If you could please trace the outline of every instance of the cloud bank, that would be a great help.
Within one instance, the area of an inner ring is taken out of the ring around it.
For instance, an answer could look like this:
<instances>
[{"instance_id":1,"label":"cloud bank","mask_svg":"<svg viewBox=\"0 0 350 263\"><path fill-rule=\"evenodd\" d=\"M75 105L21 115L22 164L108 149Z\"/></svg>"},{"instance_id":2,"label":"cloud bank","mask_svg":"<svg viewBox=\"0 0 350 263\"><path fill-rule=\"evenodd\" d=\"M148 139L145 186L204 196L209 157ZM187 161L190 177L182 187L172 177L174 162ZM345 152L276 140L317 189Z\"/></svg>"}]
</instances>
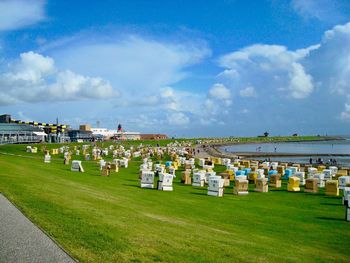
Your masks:
<instances>
[{"instance_id":1,"label":"cloud bank","mask_svg":"<svg viewBox=\"0 0 350 263\"><path fill-rule=\"evenodd\" d=\"M81 101L85 108L78 113L83 117L89 105L84 104L84 100L90 99L94 100L95 109L99 109L97 116L114 115L120 122L132 125L133 129L154 127L161 132L184 130L196 134L203 131L207 134L234 134L239 128L242 134L258 134L267 130L284 130L290 133L315 130L320 131L346 124L350 119L350 23L336 26L324 33L320 41L311 46L293 50L283 45L272 45L257 43L240 48L216 58L216 68L219 72L216 77L207 78L205 85L197 84L196 79L196 67L201 66L209 61L211 50L204 41L194 40L181 42L171 41L149 36L133 35L116 35L109 37L98 35L89 35L75 36L44 44L39 50L22 53L18 60L3 65L4 70L0 74L0 105L18 104L23 102L60 101ZM104 99L113 99L111 104L106 103Z\"/></svg>"},{"instance_id":2,"label":"cloud bank","mask_svg":"<svg viewBox=\"0 0 350 263\"><path fill-rule=\"evenodd\" d=\"M294 52L287 49L286 47L278 45L268 45L256 44L222 56L219 60L219 66L226 68L220 75L224 78L230 80L230 86L240 87L242 96L251 96L255 94L252 88L245 88L248 86L258 87L266 86L266 88L273 89L277 92L284 93L293 98L297 99L301 99L305 98L311 94L314 88L312 81L312 77L306 72L300 60L304 58L306 52L298 50Z\"/></svg>"},{"instance_id":3,"label":"cloud bank","mask_svg":"<svg viewBox=\"0 0 350 263\"><path fill-rule=\"evenodd\" d=\"M274 45L255 44L227 54L220 57L217 63L224 69L218 75L218 79L228 87L235 96L240 96L246 99L250 99L252 103L258 103L263 99L267 105L278 105L281 109L285 106L281 105L282 100L289 104L293 101L304 101L305 105L300 108L299 111L307 110L307 104L316 103L315 98L320 101L333 101L334 105L344 104L344 112L334 112L336 106L329 110L334 115L332 119L339 118L342 120L348 120L349 108L349 102L347 98L350 93L350 23L347 24L335 26L334 28L325 32L319 44L297 50L289 50L286 46ZM267 114L275 115L272 110L266 110ZM325 112L320 107L319 112Z\"/></svg>"},{"instance_id":4,"label":"cloud bank","mask_svg":"<svg viewBox=\"0 0 350 263\"><path fill-rule=\"evenodd\" d=\"M183 43L178 43L168 42L138 35L120 35L108 38L99 35L95 36L93 41L90 40L91 36L89 34L81 36L78 40L72 36L71 40L63 41L56 41L59 43L50 48L46 49L46 53L51 54L62 68L71 68L76 71L91 75L96 74L110 80L114 87L125 91L134 92L141 92L148 93L176 83L188 77L190 74L189 68L200 63L205 59L211 55L211 50L204 44L197 41L191 41Z\"/></svg>"},{"instance_id":5,"label":"cloud bank","mask_svg":"<svg viewBox=\"0 0 350 263\"><path fill-rule=\"evenodd\" d=\"M0 105L5 105L23 102L29 102L31 103L49 101L62 101L88 99L105 99L119 95L113 89L109 82L97 77L89 77L77 74L69 70L58 70L55 66L54 60L50 57L41 55L31 51L20 54L20 59L12 63L7 67L7 71L0 74Z\"/></svg>"},{"instance_id":6,"label":"cloud bank","mask_svg":"<svg viewBox=\"0 0 350 263\"><path fill-rule=\"evenodd\" d=\"M292 8L301 16L306 19L310 19L310 18L325 22L338 22L344 19L345 15L344 10L348 10L350 7L349 3L344 2L343 5L340 1L328 0L292 0L291 3Z\"/></svg>"},{"instance_id":7,"label":"cloud bank","mask_svg":"<svg viewBox=\"0 0 350 263\"><path fill-rule=\"evenodd\" d=\"M46 18L45 11L45 7L46 1L42 0L2 0L0 3L0 31L4 31L20 29L29 26L33 25L45 19Z\"/></svg>"}]
</instances>

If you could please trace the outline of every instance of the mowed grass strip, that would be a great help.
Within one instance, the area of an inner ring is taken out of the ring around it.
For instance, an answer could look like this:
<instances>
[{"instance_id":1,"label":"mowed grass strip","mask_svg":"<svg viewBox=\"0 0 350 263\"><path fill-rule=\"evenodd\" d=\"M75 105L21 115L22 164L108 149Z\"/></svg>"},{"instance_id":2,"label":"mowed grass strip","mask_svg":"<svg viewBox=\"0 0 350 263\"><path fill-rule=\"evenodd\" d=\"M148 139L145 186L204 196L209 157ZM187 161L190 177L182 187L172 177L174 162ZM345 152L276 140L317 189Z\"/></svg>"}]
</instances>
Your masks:
<instances>
[{"instance_id":1,"label":"mowed grass strip","mask_svg":"<svg viewBox=\"0 0 350 263\"><path fill-rule=\"evenodd\" d=\"M98 163L93 161L83 162L85 173L75 173L70 171L70 166L63 165L62 155L53 156L54 160L49 164L43 163L43 154L28 154L24 153L25 145L0 147L0 150L37 158L32 158L0 155L0 190L12 201L33 221L47 232L78 260L84 262L275 262L350 262L350 224L344 221L345 210L340 197L325 197L322 190L319 194L295 193L287 193L285 183L282 190L272 190L268 193L259 193L251 192L246 196L236 196L232 194L232 186L226 189L223 198L208 197L206 188L199 188L180 184L180 170L175 181L173 193L139 188L138 169L141 161L131 161L128 169L120 168L120 173L112 173L110 177L101 177ZM222 171L225 167L217 167L217 171Z\"/></svg>"}]
</instances>

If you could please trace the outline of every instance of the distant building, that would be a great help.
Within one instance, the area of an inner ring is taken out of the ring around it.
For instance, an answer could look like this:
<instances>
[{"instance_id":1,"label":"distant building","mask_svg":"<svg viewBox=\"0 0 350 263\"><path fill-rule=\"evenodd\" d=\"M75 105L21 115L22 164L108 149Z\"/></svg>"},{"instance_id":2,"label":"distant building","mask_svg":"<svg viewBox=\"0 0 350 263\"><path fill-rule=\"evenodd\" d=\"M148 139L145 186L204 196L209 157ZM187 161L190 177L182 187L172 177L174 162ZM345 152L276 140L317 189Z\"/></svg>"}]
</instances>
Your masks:
<instances>
[{"instance_id":1,"label":"distant building","mask_svg":"<svg viewBox=\"0 0 350 263\"><path fill-rule=\"evenodd\" d=\"M10 123L11 121L11 115L7 114L2 114L4 115L0 115L0 123Z\"/></svg>"},{"instance_id":2,"label":"distant building","mask_svg":"<svg viewBox=\"0 0 350 263\"><path fill-rule=\"evenodd\" d=\"M47 135L44 131L43 129L26 124L8 123L0 123L0 144L21 143L37 143L45 141L45 139Z\"/></svg>"},{"instance_id":3,"label":"distant building","mask_svg":"<svg viewBox=\"0 0 350 263\"><path fill-rule=\"evenodd\" d=\"M168 139L168 136L164 134L141 134L140 136L141 140L159 140Z\"/></svg>"},{"instance_id":4,"label":"distant building","mask_svg":"<svg viewBox=\"0 0 350 263\"><path fill-rule=\"evenodd\" d=\"M130 132L118 131L113 137L113 139L120 140L139 140L141 139L140 134L140 132Z\"/></svg>"},{"instance_id":5,"label":"distant building","mask_svg":"<svg viewBox=\"0 0 350 263\"><path fill-rule=\"evenodd\" d=\"M94 136L101 136L106 139L109 139L116 135L118 131L116 130L110 130L106 128L91 128L91 130Z\"/></svg>"},{"instance_id":6,"label":"distant building","mask_svg":"<svg viewBox=\"0 0 350 263\"><path fill-rule=\"evenodd\" d=\"M9 114L0 115L0 144L19 143L38 143L46 140L47 135L41 127L37 127L24 123L14 123Z\"/></svg>"},{"instance_id":7,"label":"distant building","mask_svg":"<svg viewBox=\"0 0 350 263\"><path fill-rule=\"evenodd\" d=\"M80 125L79 128L79 130L87 131L91 131L91 126L88 124L83 124L85 125Z\"/></svg>"},{"instance_id":8,"label":"distant building","mask_svg":"<svg viewBox=\"0 0 350 263\"><path fill-rule=\"evenodd\" d=\"M70 136L70 141L73 142L89 142L94 141L94 137L92 131L78 130L69 130L68 133L69 138Z\"/></svg>"},{"instance_id":9,"label":"distant building","mask_svg":"<svg viewBox=\"0 0 350 263\"><path fill-rule=\"evenodd\" d=\"M35 127L37 131L37 132L41 132L40 136L41 136L43 141L50 142L57 142L55 143L64 142L69 142L69 138L67 135L66 130L70 129L68 125L61 124L55 123L57 124L43 123L44 122L26 121L16 120L11 118L11 115L7 114L5 114L0 116L0 123L14 124L12 125L15 125L10 127L14 127L17 125L27 125L24 127Z\"/></svg>"},{"instance_id":10,"label":"distant building","mask_svg":"<svg viewBox=\"0 0 350 263\"><path fill-rule=\"evenodd\" d=\"M91 130L94 136L101 136L105 139L124 140L140 140L140 134L141 133L137 132L124 131L121 124L118 124L118 126L117 130L110 130L106 128L91 128Z\"/></svg>"}]
</instances>

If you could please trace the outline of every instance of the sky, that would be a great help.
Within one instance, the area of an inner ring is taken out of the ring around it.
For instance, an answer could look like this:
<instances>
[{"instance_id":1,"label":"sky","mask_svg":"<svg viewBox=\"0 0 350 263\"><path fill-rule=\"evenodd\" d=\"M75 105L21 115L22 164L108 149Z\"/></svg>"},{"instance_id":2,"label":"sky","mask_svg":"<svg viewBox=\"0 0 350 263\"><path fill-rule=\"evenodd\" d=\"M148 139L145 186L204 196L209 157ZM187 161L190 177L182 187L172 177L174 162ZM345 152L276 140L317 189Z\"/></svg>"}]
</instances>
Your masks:
<instances>
[{"instance_id":1,"label":"sky","mask_svg":"<svg viewBox=\"0 0 350 263\"><path fill-rule=\"evenodd\" d=\"M9 113L14 119L55 122L57 117L60 123L68 124L75 128L83 124L115 129L120 122L125 130L146 133L164 133L172 137L258 136L267 131L272 135L290 135L296 133L303 135L336 135L349 134L350 116L350 0L220 0L193 1L133 0L76 1L60 0L0 0L0 114Z\"/></svg>"}]
</instances>

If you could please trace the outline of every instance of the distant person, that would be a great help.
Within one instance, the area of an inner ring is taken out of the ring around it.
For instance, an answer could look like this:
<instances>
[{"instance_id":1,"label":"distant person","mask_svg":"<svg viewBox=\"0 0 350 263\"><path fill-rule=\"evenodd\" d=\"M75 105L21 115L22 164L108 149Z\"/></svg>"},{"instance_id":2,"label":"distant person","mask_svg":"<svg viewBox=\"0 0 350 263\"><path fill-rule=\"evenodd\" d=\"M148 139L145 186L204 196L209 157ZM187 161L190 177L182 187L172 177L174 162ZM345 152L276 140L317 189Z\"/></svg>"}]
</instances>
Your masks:
<instances>
[{"instance_id":1,"label":"distant person","mask_svg":"<svg viewBox=\"0 0 350 263\"><path fill-rule=\"evenodd\" d=\"M274 151L276 154L277 150L277 147L274 147Z\"/></svg>"},{"instance_id":2,"label":"distant person","mask_svg":"<svg viewBox=\"0 0 350 263\"><path fill-rule=\"evenodd\" d=\"M314 159L310 158L309 161L309 162L312 166L313 163L313 160Z\"/></svg>"}]
</instances>

